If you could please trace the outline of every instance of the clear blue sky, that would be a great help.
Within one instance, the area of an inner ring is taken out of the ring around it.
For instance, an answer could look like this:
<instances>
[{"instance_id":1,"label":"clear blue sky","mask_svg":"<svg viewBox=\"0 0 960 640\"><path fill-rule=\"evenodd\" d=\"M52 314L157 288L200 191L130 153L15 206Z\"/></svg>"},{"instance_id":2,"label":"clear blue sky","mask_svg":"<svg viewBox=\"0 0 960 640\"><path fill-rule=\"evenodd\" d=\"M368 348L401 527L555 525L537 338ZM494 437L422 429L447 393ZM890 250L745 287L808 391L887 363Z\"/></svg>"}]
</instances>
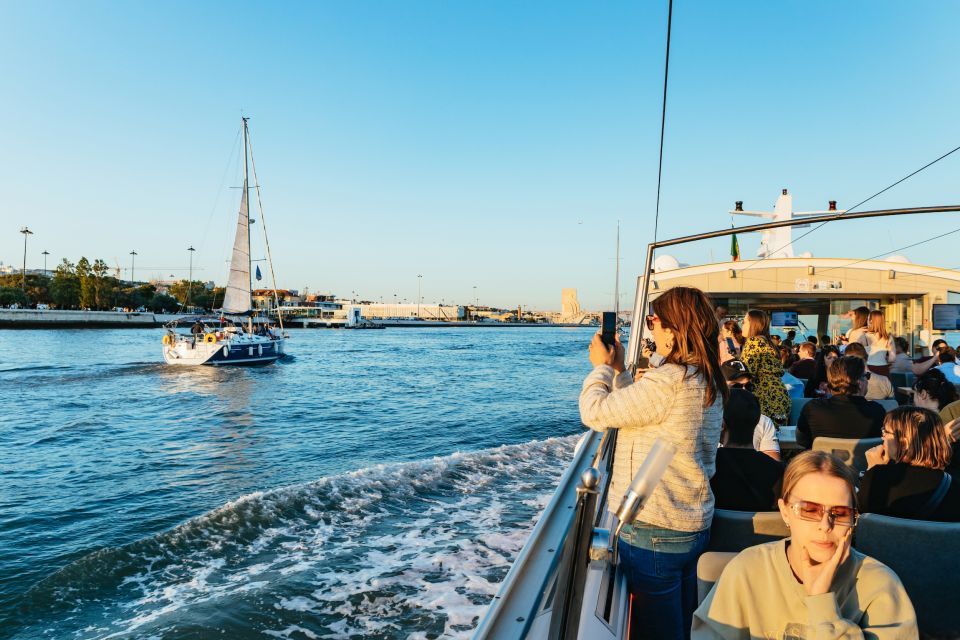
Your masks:
<instances>
[{"instance_id":1,"label":"clear blue sky","mask_svg":"<svg viewBox=\"0 0 960 640\"><path fill-rule=\"evenodd\" d=\"M582 305L595 309L612 305L615 222L622 220L624 290L631 292L652 234L667 2L380 2L240 3L14 2L0 1L0 261L20 265L23 224L32 228L27 266L42 267L41 250L50 251L50 263L87 256L130 267L130 250L137 250L137 277L186 275L189 244L195 246L196 277L223 282L238 200L237 134L241 112L249 116L279 286L413 300L421 273L424 299L468 302L476 285L481 304L558 308L561 287L577 287ZM775 2L727 3L678 1L675 6L660 226L661 238L729 226L727 211L738 198L749 208L770 208L782 186L792 190L797 210L821 209L830 198L848 207L960 143L959 3ZM867 257L960 226L960 215L829 225L796 247L823 256ZM960 203L960 152L865 208ZM960 233L906 253L912 260L936 266L960 266ZM727 256L729 241L719 240L674 252L683 261L702 262ZM744 256L754 255L759 237L740 237Z\"/></svg>"}]
</instances>

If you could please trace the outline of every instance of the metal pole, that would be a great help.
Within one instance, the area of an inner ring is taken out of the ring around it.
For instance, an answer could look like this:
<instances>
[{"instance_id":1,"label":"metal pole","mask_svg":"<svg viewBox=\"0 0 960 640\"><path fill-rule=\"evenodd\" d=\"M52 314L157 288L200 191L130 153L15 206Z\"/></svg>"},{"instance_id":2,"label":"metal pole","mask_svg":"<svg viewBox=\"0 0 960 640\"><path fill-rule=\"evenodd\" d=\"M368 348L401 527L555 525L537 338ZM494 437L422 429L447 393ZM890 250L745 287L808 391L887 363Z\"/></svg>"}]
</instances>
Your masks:
<instances>
[{"instance_id":1,"label":"metal pole","mask_svg":"<svg viewBox=\"0 0 960 640\"><path fill-rule=\"evenodd\" d=\"M44 275L49 275L47 271L47 257L49 254L49 252L45 250L41 253L44 257Z\"/></svg>"},{"instance_id":2,"label":"metal pole","mask_svg":"<svg viewBox=\"0 0 960 640\"><path fill-rule=\"evenodd\" d=\"M133 285L135 281L135 256L139 254L134 250L130 252L131 258L131 285Z\"/></svg>"},{"instance_id":3,"label":"metal pole","mask_svg":"<svg viewBox=\"0 0 960 640\"><path fill-rule=\"evenodd\" d=\"M192 259L195 249L192 245L188 249L190 258L189 269L188 284L187 301L184 306L189 305L191 299L192 289Z\"/></svg>"},{"instance_id":4,"label":"metal pole","mask_svg":"<svg viewBox=\"0 0 960 640\"><path fill-rule=\"evenodd\" d=\"M23 257L22 280L22 288L24 292L26 291L25 278L26 261L27 245L27 241L28 235L34 234L27 227L23 227L20 231L24 236L24 252Z\"/></svg>"},{"instance_id":5,"label":"metal pole","mask_svg":"<svg viewBox=\"0 0 960 640\"><path fill-rule=\"evenodd\" d=\"M248 267L248 291L252 290L252 275L253 277L252 253L250 249L250 221L249 223L250 212L248 178L248 118L242 117L244 152L244 175L243 196L248 208L247 233ZM252 308L252 299L249 304Z\"/></svg>"},{"instance_id":6,"label":"metal pole","mask_svg":"<svg viewBox=\"0 0 960 640\"><path fill-rule=\"evenodd\" d=\"M421 294L422 276L421 274L418 274L418 286L417 309L417 318L420 319L420 304L422 296Z\"/></svg>"}]
</instances>

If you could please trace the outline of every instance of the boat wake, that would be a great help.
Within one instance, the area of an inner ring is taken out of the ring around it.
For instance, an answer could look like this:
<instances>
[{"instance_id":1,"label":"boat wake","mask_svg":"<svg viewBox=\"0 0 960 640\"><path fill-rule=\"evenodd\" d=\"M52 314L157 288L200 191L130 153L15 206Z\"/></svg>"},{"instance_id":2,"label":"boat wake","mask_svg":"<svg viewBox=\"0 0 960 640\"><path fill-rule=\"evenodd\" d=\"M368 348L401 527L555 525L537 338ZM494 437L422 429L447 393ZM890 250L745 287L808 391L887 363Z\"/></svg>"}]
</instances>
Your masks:
<instances>
[{"instance_id":1,"label":"boat wake","mask_svg":"<svg viewBox=\"0 0 960 640\"><path fill-rule=\"evenodd\" d=\"M575 435L408 463L378 466L301 485L247 495L159 535L122 547L97 550L37 584L23 599L15 622L25 637L48 636L86 638L145 637L192 637L217 632L229 637L327 638L340 637L418 638L465 637L477 623L573 455Z\"/></svg>"}]
</instances>

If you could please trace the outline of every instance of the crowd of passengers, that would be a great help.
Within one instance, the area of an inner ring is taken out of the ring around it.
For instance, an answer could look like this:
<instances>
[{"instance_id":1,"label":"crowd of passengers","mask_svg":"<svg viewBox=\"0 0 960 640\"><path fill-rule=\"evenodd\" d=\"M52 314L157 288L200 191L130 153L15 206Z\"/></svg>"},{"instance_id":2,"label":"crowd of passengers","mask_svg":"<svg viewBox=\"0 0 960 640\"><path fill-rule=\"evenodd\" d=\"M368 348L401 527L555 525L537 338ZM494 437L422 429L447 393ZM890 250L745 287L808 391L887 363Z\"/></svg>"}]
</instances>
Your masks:
<instances>
[{"instance_id":1,"label":"crowd of passengers","mask_svg":"<svg viewBox=\"0 0 960 640\"><path fill-rule=\"evenodd\" d=\"M613 512L656 439L670 443L677 451L661 482L635 521L622 527L620 560L642 628L631 629L634 637L655 638L726 637L849 637L916 638L916 616L898 577L889 568L851 548L852 533L861 512L932 521L960 522L960 410L956 384L960 382L955 350L940 340L931 345L931 354L911 359L906 340L888 334L882 313L862 307L852 311L853 328L833 344L826 336L798 343L792 330L783 341L771 334L766 312L750 309L739 325L698 289L676 287L657 297L645 322L654 344L642 352L649 365L632 374L625 365L622 344L609 347L596 335L588 349L593 369L582 386L580 410L583 423L594 430L619 429L607 507ZM792 536L745 550L728 566L706 600L697 608L695 563L707 547L714 508L744 511L779 511ZM866 451L866 469L861 473L829 453L810 450L816 437L854 439L881 438L881 444ZM788 423L794 398L808 398L796 423L796 447L787 463L777 433ZM896 395L890 374L907 372L917 377L908 394L901 390L900 406L888 410L877 401Z\"/></svg>"}]
</instances>

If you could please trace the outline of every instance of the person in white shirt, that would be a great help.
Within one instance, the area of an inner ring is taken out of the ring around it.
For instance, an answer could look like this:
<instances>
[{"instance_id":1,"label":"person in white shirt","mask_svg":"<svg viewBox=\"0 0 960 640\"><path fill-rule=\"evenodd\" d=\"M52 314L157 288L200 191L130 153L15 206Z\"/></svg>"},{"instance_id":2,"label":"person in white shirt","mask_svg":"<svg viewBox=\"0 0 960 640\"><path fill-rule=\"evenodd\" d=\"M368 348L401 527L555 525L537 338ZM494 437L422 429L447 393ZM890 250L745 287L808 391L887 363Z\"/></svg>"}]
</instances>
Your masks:
<instances>
[{"instance_id":1,"label":"person in white shirt","mask_svg":"<svg viewBox=\"0 0 960 640\"><path fill-rule=\"evenodd\" d=\"M767 455L775 460L782 460L777 428L772 419L765 415L761 414L753 434L752 440L754 449ZM750 388L752 376L744 363L739 360L729 360L721 365L721 370L727 382L727 386L732 389L737 388L744 389L752 392Z\"/></svg>"},{"instance_id":2,"label":"person in white shirt","mask_svg":"<svg viewBox=\"0 0 960 640\"><path fill-rule=\"evenodd\" d=\"M863 396L868 400L877 400L895 397L891 380L887 376L868 371L866 374L868 383L866 392ZM853 342L848 345L844 353L845 356L854 356L866 361L867 357L866 349L863 345L857 342Z\"/></svg>"},{"instance_id":3,"label":"person in white shirt","mask_svg":"<svg viewBox=\"0 0 960 640\"><path fill-rule=\"evenodd\" d=\"M887 331L884 313L880 311L870 311L867 330L862 336L861 342L865 345L868 355L867 366L884 367L893 362L896 356L892 338Z\"/></svg>"}]
</instances>

